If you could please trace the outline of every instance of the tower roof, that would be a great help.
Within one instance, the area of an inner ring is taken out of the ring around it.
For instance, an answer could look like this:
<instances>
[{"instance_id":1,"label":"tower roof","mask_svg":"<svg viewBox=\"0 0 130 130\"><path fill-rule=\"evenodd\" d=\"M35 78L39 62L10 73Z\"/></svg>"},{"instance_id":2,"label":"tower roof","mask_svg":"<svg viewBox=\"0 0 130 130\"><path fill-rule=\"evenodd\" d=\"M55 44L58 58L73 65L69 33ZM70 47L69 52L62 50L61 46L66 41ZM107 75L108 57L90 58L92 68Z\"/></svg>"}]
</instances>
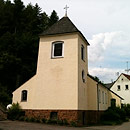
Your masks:
<instances>
[{"instance_id":1,"label":"tower roof","mask_svg":"<svg viewBox=\"0 0 130 130\"><path fill-rule=\"evenodd\" d=\"M71 21L68 17L64 17L62 18L57 22L54 24L49 28L39 35L41 36L52 35L63 34L72 33L76 33L76 32L80 34L87 43L89 45L88 41L86 39L83 35Z\"/></svg>"}]
</instances>

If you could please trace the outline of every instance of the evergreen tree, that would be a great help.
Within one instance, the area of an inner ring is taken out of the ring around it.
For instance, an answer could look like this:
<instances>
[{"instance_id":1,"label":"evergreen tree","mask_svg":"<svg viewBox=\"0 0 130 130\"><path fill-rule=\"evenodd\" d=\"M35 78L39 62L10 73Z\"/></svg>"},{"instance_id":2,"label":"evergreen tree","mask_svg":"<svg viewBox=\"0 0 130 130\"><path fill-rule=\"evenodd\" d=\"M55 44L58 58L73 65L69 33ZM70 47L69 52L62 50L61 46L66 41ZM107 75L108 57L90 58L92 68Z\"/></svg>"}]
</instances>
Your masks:
<instances>
[{"instance_id":1,"label":"evergreen tree","mask_svg":"<svg viewBox=\"0 0 130 130\"><path fill-rule=\"evenodd\" d=\"M50 17L49 20L49 26L50 26L57 22L59 18L57 15L56 11L54 9L53 12L52 12Z\"/></svg>"},{"instance_id":2,"label":"evergreen tree","mask_svg":"<svg viewBox=\"0 0 130 130\"><path fill-rule=\"evenodd\" d=\"M30 78L36 73L37 59L38 54L39 34L41 33L50 26L56 22L57 22L58 18L57 13L53 11L50 17L44 12L42 13L41 9L37 4L34 6L30 4L26 6L24 6L23 2L20 0L14 0L14 4L13 2L12 4L10 0L4 1L5 0L0 0L0 90L2 90L2 93L0 93L0 103L3 102L5 106L10 100L8 96L7 97L8 94L11 98L11 93L18 87L25 82ZM1 98L3 94L8 99L5 104L4 102L5 98Z\"/></svg>"}]
</instances>

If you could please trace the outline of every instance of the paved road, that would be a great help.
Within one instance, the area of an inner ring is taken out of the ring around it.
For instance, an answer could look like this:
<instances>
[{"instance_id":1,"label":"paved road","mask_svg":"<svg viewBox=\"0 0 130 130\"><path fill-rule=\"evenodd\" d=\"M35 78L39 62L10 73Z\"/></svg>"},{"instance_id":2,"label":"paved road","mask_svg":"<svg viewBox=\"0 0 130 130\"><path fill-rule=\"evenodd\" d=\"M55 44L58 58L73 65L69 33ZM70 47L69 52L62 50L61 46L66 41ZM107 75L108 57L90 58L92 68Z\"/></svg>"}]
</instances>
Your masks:
<instances>
[{"instance_id":1,"label":"paved road","mask_svg":"<svg viewBox=\"0 0 130 130\"><path fill-rule=\"evenodd\" d=\"M85 127L68 127L64 126L50 125L39 123L29 123L25 122L13 121L0 121L0 130L130 130L130 122L128 122L118 126L101 126Z\"/></svg>"}]
</instances>

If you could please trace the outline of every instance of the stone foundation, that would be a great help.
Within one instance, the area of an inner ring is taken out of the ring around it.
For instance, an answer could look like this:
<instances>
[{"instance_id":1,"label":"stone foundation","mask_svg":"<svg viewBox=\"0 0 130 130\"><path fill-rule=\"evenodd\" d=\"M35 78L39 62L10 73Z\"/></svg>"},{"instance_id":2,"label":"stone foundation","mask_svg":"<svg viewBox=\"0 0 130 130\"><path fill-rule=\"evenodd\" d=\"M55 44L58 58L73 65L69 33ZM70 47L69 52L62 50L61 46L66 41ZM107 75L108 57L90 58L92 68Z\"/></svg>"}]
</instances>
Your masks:
<instances>
[{"instance_id":1,"label":"stone foundation","mask_svg":"<svg viewBox=\"0 0 130 130\"><path fill-rule=\"evenodd\" d=\"M43 119L43 118L48 120L52 118L55 118L53 117L52 116L53 112L57 117L58 120L66 120L70 125L73 121L76 125L80 126L82 125L93 124L97 123L100 121L101 113L102 115L103 111L95 111L79 110L33 110L27 109L29 110L25 110L25 116L30 118L32 117L38 119Z\"/></svg>"}]
</instances>

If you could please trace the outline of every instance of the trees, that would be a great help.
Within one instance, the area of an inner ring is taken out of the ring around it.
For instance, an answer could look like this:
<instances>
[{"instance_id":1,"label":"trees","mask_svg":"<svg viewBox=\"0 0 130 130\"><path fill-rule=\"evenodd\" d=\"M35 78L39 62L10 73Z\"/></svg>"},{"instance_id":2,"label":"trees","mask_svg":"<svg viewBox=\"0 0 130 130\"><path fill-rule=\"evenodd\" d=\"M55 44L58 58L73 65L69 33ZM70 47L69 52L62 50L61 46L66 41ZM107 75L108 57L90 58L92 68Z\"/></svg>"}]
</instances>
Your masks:
<instances>
[{"instance_id":1,"label":"trees","mask_svg":"<svg viewBox=\"0 0 130 130\"><path fill-rule=\"evenodd\" d=\"M37 4L34 6L30 4L29 3L26 7L21 0L14 0L14 4L13 2L12 4L10 0L4 1L5 0L0 0L0 84L6 88L8 88L4 91L5 93L8 89L9 96L15 89L26 81L36 73L37 60L38 50L39 36L37 36L50 26L56 22L57 22L58 18L57 14L54 10L51 15L52 16L48 16L45 12L41 12L41 8Z\"/></svg>"}]
</instances>

